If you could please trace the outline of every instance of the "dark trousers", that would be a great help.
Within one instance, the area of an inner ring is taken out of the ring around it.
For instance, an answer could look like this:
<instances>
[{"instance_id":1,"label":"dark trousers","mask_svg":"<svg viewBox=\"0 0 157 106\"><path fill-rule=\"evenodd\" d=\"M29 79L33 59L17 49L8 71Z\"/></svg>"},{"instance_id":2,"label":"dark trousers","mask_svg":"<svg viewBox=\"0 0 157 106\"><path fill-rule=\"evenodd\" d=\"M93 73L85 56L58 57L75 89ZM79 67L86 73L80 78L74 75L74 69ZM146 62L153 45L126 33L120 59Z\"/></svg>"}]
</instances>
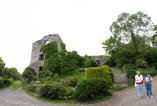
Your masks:
<instances>
[{"instance_id":1,"label":"dark trousers","mask_svg":"<svg viewBox=\"0 0 157 106\"><path fill-rule=\"evenodd\" d=\"M146 83L145 85L147 96L152 96L152 84L150 83Z\"/></svg>"}]
</instances>

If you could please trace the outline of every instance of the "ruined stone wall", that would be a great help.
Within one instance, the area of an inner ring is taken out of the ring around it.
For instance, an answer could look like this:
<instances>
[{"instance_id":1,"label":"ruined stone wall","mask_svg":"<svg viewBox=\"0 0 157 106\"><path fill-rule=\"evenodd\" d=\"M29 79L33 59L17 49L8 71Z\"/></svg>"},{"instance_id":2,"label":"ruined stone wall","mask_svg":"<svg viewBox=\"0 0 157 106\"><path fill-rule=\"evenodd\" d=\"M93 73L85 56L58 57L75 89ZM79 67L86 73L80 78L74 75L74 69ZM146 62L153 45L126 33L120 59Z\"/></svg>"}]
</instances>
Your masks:
<instances>
[{"instance_id":1,"label":"ruined stone wall","mask_svg":"<svg viewBox=\"0 0 157 106\"><path fill-rule=\"evenodd\" d=\"M94 58L96 60L97 64L103 66L101 65L105 65L104 64L105 59L106 59L104 55L100 55L98 56L92 56L92 58Z\"/></svg>"},{"instance_id":2,"label":"ruined stone wall","mask_svg":"<svg viewBox=\"0 0 157 106\"><path fill-rule=\"evenodd\" d=\"M43 53L41 52L40 51L41 46L45 45L53 41L56 41L58 45L57 47L60 52L61 48L61 45L62 41L59 35L57 34L51 34L46 36L45 36L40 40L37 41L33 43L32 48L32 52L31 57L30 68L31 66L34 70L35 69L36 72L40 72L38 71L41 70L44 63L44 56L43 59L39 59L42 57Z\"/></svg>"}]
</instances>

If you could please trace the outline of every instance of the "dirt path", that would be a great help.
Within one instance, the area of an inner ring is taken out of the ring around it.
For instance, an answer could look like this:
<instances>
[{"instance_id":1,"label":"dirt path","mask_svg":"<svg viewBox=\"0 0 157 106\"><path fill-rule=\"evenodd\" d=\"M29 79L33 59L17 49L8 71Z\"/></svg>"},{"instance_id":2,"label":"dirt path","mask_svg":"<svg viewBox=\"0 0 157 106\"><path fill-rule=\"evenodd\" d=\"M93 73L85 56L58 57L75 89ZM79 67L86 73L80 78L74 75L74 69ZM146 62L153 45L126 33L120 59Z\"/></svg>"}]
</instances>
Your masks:
<instances>
[{"instance_id":1,"label":"dirt path","mask_svg":"<svg viewBox=\"0 0 157 106\"><path fill-rule=\"evenodd\" d=\"M153 78L153 92L154 98L152 99L146 99L146 96L143 100L139 100L137 97L137 95L136 88L129 88L121 91L115 92L114 91L112 99L99 103L84 105L76 104L78 105L71 105L61 104L63 105L57 104L47 103L39 100L30 96L23 91L22 89L14 90L13 91L11 87L9 88L0 90L0 106L146 106L150 105L153 106L157 106L157 76ZM145 89L143 86L144 94L145 96Z\"/></svg>"}]
</instances>

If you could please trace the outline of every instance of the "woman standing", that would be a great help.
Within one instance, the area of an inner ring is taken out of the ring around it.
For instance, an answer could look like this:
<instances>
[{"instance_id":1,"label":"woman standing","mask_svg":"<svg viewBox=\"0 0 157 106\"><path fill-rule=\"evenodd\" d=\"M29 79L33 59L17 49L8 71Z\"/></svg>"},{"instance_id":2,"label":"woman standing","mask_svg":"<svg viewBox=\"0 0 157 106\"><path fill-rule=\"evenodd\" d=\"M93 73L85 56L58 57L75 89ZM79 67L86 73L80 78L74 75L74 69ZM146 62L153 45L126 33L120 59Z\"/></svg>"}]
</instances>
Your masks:
<instances>
[{"instance_id":1,"label":"woman standing","mask_svg":"<svg viewBox=\"0 0 157 106\"><path fill-rule=\"evenodd\" d=\"M152 77L145 72L144 75L144 79L146 91L147 95L147 100L149 97L153 98L152 93L152 82L151 84L152 80Z\"/></svg>"},{"instance_id":2,"label":"woman standing","mask_svg":"<svg viewBox=\"0 0 157 106\"><path fill-rule=\"evenodd\" d=\"M141 100L143 97L143 77L138 70L137 73L135 76L135 85L137 89L138 95L138 96Z\"/></svg>"}]
</instances>

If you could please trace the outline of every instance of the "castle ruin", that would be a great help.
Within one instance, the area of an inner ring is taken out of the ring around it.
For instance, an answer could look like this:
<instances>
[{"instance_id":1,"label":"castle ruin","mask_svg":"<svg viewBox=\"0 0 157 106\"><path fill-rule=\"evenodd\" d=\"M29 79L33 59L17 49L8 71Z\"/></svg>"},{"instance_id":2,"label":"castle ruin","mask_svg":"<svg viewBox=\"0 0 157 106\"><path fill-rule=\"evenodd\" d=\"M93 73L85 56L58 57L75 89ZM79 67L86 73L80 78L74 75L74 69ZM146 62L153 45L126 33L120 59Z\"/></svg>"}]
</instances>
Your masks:
<instances>
[{"instance_id":1,"label":"castle ruin","mask_svg":"<svg viewBox=\"0 0 157 106\"><path fill-rule=\"evenodd\" d=\"M62 41L59 35L57 34L52 34L45 36L41 39L33 43L32 47L32 51L31 58L30 67L32 67L37 73L42 70L44 62L44 55L40 50L40 49L43 45L47 45L49 43L53 41L56 41L58 45L57 47L60 52L61 48L61 45ZM94 59L95 59L98 65L104 65L105 56L103 55L99 55L101 56L90 56Z\"/></svg>"},{"instance_id":2,"label":"castle ruin","mask_svg":"<svg viewBox=\"0 0 157 106\"><path fill-rule=\"evenodd\" d=\"M32 51L31 58L30 67L32 67L37 73L42 70L42 69L44 62L44 55L40 50L41 46L46 45L51 42L54 41L56 41L58 45L57 47L60 52L61 48L61 45L62 41L59 35L57 34L52 34L45 36L41 39L33 43L32 47Z\"/></svg>"}]
</instances>

